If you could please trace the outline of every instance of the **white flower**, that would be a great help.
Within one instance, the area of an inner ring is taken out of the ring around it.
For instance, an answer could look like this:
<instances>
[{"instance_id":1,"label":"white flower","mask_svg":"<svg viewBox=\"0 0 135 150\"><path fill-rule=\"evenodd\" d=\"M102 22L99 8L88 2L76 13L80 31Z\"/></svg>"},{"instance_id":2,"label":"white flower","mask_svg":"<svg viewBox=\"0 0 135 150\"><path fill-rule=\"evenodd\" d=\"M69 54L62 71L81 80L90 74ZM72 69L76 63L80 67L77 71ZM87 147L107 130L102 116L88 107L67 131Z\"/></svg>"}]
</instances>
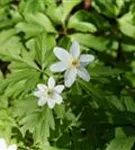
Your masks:
<instances>
[{"instance_id":1,"label":"white flower","mask_svg":"<svg viewBox=\"0 0 135 150\"><path fill-rule=\"evenodd\" d=\"M38 103L39 106L42 106L47 103L50 108L53 108L55 105L55 103L60 104L62 103L63 99L60 94L61 94L61 93L64 89L64 85L59 85L55 86L55 81L53 77L50 77L48 81L48 85L42 84L38 84L37 86L38 90L34 92L34 95L39 98Z\"/></svg>"},{"instance_id":2,"label":"white flower","mask_svg":"<svg viewBox=\"0 0 135 150\"><path fill-rule=\"evenodd\" d=\"M65 71L64 80L66 88L67 87L71 87L72 85L75 81L77 76L78 76L84 80L88 82L90 80L90 76L86 69L85 70L85 66L92 62L94 60L94 56L89 54L84 54L80 55L80 46L78 42L77 41L73 41L71 46L70 49L70 53L66 50L62 48L58 47L54 48L54 53L56 56L60 61L52 65L51 64L50 70L53 72L61 72Z\"/></svg>"},{"instance_id":3,"label":"white flower","mask_svg":"<svg viewBox=\"0 0 135 150\"><path fill-rule=\"evenodd\" d=\"M17 150L17 145L13 144L14 145L7 146L7 145L4 139L1 138L0 141L0 150Z\"/></svg>"}]
</instances>

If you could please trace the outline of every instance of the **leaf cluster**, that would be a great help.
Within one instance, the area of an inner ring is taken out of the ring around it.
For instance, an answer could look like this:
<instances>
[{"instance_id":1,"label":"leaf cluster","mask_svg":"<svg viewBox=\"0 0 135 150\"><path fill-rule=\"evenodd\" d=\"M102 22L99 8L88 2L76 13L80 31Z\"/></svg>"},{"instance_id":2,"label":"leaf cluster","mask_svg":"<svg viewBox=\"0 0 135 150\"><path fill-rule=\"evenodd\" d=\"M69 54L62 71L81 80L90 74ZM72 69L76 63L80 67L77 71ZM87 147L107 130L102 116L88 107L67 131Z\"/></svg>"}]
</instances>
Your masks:
<instances>
[{"instance_id":1,"label":"leaf cluster","mask_svg":"<svg viewBox=\"0 0 135 150\"><path fill-rule=\"evenodd\" d=\"M109 150L135 150L135 133L135 54L135 0L93 0L87 9L84 6L87 1L75 0L0 0L0 90L0 137L4 137L9 143L17 142L19 150ZM93 64L89 65L87 69L91 75L91 79L88 83L78 78L73 87L64 91L63 95L64 103L60 105L56 105L55 109L49 109L46 105L43 107L37 107L37 98L32 95L38 83L46 83L49 77L53 75L57 82L62 82L62 74L52 74L48 68L56 59L53 53L53 47L58 46L68 49L72 40L76 40L80 43L82 52L94 55L96 59Z\"/></svg>"}]
</instances>

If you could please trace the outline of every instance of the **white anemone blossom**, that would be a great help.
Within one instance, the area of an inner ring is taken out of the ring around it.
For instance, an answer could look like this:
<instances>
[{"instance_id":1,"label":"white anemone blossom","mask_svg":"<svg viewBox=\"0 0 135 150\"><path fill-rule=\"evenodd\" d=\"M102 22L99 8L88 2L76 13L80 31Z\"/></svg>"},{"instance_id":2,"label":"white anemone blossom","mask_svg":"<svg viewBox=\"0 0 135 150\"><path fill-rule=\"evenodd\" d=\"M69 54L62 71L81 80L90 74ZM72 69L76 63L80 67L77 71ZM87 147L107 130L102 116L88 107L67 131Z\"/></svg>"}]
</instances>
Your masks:
<instances>
[{"instance_id":1,"label":"white anemone blossom","mask_svg":"<svg viewBox=\"0 0 135 150\"><path fill-rule=\"evenodd\" d=\"M50 70L53 72L61 72L65 71L64 80L66 88L67 87L71 87L72 85L75 81L77 77L78 76L84 80L88 82L90 80L90 76L88 72L85 68L85 66L86 66L94 60L94 56L89 54L84 54L80 55L80 46L78 42L77 41L73 41L71 46L70 48L70 52L60 47L55 47L54 49L54 53L55 55L60 61L50 66Z\"/></svg>"},{"instance_id":2,"label":"white anemone blossom","mask_svg":"<svg viewBox=\"0 0 135 150\"><path fill-rule=\"evenodd\" d=\"M4 139L2 137L0 140L0 150L17 150L17 145L13 144L14 145L7 146L7 145Z\"/></svg>"},{"instance_id":3,"label":"white anemone blossom","mask_svg":"<svg viewBox=\"0 0 135 150\"><path fill-rule=\"evenodd\" d=\"M50 77L48 81L48 85L43 84L39 84L37 85L37 89L33 94L37 97L39 98L38 103L39 106L42 106L46 104L47 103L49 107L50 108L52 109L55 105L56 104L61 104L63 100L62 96L60 95L64 89L64 85L59 85L55 86L55 81L53 77Z\"/></svg>"}]
</instances>

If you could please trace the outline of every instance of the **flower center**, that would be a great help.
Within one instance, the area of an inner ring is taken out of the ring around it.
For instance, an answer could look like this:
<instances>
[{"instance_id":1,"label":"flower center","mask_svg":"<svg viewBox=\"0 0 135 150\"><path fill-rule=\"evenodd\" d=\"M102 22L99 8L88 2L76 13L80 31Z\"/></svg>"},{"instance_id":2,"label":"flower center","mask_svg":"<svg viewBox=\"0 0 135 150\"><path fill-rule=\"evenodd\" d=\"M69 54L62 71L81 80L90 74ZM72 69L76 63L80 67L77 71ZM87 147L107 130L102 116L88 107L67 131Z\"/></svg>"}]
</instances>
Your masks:
<instances>
[{"instance_id":1,"label":"flower center","mask_svg":"<svg viewBox=\"0 0 135 150\"><path fill-rule=\"evenodd\" d=\"M53 95L53 90L51 89L49 89L47 93L50 97L51 96Z\"/></svg>"},{"instance_id":2,"label":"flower center","mask_svg":"<svg viewBox=\"0 0 135 150\"><path fill-rule=\"evenodd\" d=\"M75 68L80 66L80 61L78 59L74 58L71 62L70 66L72 67L76 67Z\"/></svg>"},{"instance_id":3,"label":"flower center","mask_svg":"<svg viewBox=\"0 0 135 150\"><path fill-rule=\"evenodd\" d=\"M48 89L47 93L46 94L47 97L49 98L53 97L54 92L53 89Z\"/></svg>"}]
</instances>

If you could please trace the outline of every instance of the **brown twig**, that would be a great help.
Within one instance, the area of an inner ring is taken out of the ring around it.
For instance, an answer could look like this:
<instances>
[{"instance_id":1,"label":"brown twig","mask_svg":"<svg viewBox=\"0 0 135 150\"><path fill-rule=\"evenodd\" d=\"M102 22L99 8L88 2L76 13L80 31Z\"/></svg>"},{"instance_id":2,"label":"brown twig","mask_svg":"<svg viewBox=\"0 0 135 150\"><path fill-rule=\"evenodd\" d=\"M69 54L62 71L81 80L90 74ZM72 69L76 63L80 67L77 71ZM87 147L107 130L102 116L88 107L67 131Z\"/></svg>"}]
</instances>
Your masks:
<instances>
[{"instance_id":1,"label":"brown twig","mask_svg":"<svg viewBox=\"0 0 135 150\"><path fill-rule=\"evenodd\" d=\"M91 6L92 2L92 0L84 0L84 8L85 10L89 10Z\"/></svg>"}]
</instances>

